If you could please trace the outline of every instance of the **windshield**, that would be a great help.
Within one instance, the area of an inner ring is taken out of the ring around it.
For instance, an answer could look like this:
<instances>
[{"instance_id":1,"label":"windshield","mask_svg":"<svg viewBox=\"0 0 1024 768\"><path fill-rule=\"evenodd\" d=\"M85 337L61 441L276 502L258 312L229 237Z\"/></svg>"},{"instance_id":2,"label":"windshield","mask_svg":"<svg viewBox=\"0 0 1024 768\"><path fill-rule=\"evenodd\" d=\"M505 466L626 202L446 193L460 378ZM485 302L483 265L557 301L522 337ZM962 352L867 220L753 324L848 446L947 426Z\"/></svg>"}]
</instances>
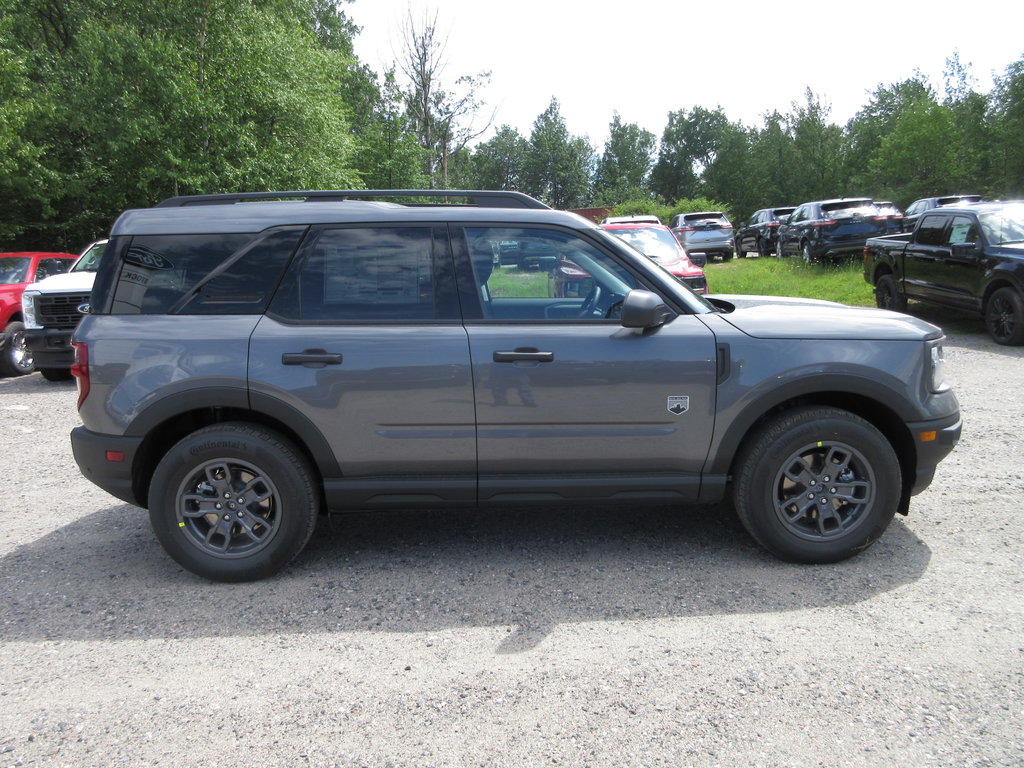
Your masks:
<instances>
[{"instance_id":1,"label":"windshield","mask_svg":"<svg viewBox=\"0 0 1024 768\"><path fill-rule=\"evenodd\" d=\"M74 272L94 272L98 270L99 263L106 246L106 241L94 243L85 253L83 253L70 271Z\"/></svg>"},{"instance_id":2,"label":"windshield","mask_svg":"<svg viewBox=\"0 0 1024 768\"><path fill-rule=\"evenodd\" d=\"M609 233L625 242L648 257L657 258L669 258L678 259L682 257L681 247L673 234L668 229L652 228L632 228L630 229L607 229Z\"/></svg>"},{"instance_id":3,"label":"windshield","mask_svg":"<svg viewBox=\"0 0 1024 768\"><path fill-rule=\"evenodd\" d=\"M27 281L27 275L30 264L30 259L23 257L5 257L0 259L0 284L7 285L23 283Z\"/></svg>"},{"instance_id":4,"label":"windshield","mask_svg":"<svg viewBox=\"0 0 1024 768\"><path fill-rule=\"evenodd\" d=\"M979 216L979 220L986 239L991 245L1001 245L1024 242L1024 205L1012 205L991 213L987 213Z\"/></svg>"}]
</instances>

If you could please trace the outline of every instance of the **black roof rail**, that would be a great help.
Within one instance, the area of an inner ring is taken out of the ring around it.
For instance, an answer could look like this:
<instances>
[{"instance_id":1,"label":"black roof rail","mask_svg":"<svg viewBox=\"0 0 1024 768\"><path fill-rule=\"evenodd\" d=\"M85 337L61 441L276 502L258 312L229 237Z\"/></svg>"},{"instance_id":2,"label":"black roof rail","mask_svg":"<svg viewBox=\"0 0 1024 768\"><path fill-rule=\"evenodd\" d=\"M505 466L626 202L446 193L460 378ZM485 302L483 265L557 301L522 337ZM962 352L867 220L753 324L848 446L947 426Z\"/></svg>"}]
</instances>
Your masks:
<instances>
[{"instance_id":1,"label":"black roof rail","mask_svg":"<svg viewBox=\"0 0 1024 768\"><path fill-rule=\"evenodd\" d=\"M472 201L457 204L486 208L516 208L549 209L545 204L523 193L510 191L474 190L307 190L303 191L272 191L180 196L165 199L153 207L181 207L197 205L225 204L252 201L296 198L306 201L343 201L353 198L404 198L415 197L438 198L464 198ZM454 203L408 203L408 205L457 205Z\"/></svg>"}]
</instances>

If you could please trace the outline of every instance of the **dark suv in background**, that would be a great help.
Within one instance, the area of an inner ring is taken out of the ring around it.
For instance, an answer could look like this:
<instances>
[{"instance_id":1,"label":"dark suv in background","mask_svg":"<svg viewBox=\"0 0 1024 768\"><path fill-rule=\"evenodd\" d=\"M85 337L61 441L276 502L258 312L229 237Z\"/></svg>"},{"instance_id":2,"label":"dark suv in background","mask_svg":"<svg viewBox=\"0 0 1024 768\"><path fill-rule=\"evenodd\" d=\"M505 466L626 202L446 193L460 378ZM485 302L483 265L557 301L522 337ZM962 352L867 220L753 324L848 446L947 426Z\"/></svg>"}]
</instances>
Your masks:
<instances>
[{"instance_id":1,"label":"dark suv in background","mask_svg":"<svg viewBox=\"0 0 1024 768\"><path fill-rule=\"evenodd\" d=\"M978 203L983 201L982 196L974 194L964 194L960 195L952 195L923 198L916 200L907 207L904 213L903 225L906 231L912 230L923 212L945 206L963 205L969 203Z\"/></svg>"},{"instance_id":2,"label":"dark suv in background","mask_svg":"<svg viewBox=\"0 0 1024 768\"><path fill-rule=\"evenodd\" d=\"M861 254L867 238L886 234L889 228L887 216L882 214L870 198L844 198L840 199L810 202L800 205L778 229L776 248L776 256L800 255L806 262L814 262L824 258L833 258L854 253Z\"/></svg>"},{"instance_id":3,"label":"dark suv in background","mask_svg":"<svg viewBox=\"0 0 1024 768\"><path fill-rule=\"evenodd\" d=\"M775 244L780 223L794 211L795 207L779 207L762 209L754 212L737 230L735 237L735 247L736 255L744 258L747 252L755 252L761 257L775 255Z\"/></svg>"},{"instance_id":4,"label":"dark suv in background","mask_svg":"<svg viewBox=\"0 0 1024 768\"><path fill-rule=\"evenodd\" d=\"M155 536L179 565L211 579L236 582L276 573L303 549L322 510L616 503L627 510L656 501L677 505L717 503L730 494L740 519L757 542L784 559L832 563L865 549L932 479L936 465L954 446L960 431L958 403L942 377L942 332L919 318L873 309L793 302L745 309L697 296L657 264L592 223L513 192L361 191L259 193L173 198L151 209L127 211L115 222L95 280L90 307L73 336L81 425L71 433L75 459L85 476L120 499L148 509ZM494 264L501 245L556 254L555 268L519 272ZM414 199L415 205L352 199L360 196ZM450 202L422 206L423 195Z\"/></svg>"}]
</instances>

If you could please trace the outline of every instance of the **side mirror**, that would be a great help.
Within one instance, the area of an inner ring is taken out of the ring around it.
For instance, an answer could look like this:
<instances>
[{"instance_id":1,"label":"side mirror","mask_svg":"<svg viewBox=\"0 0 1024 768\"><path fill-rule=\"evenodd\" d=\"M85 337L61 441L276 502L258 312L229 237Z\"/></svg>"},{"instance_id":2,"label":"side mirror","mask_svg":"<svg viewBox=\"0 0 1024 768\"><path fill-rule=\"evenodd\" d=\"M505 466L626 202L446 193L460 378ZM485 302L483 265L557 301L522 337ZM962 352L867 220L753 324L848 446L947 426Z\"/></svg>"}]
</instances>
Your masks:
<instances>
[{"instance_id":1,"label":"side mirror","mask_svg":"<svg viewBox=\"0 0 1024 768\"><path fill-rule=\"evenodd\" d=\"M620 322L623 327L648 329L662 326L669 320L675 317L675 313L662 301L660 296L649 291L637 289L629 292L624 299L621 309Z\"/></svg>"},{"instance_id":2,"label":"side mirror","mask_svg":"<svg viewBox=\"0 0 1024 768\"><path fill-rule=\"evenodd\" d=\"M558 265L558 258L553 256L546 256L538 258L538 267L541 272L554 272Z\"/></svg>"},{"instance_id":3,"label":"side mirror","mask_svg":"<svg viewBox=\"0 0 1024 768\"><path fill-rule=\"evenodd\" d=\"M980 248L978 243L972 242L966 243L956 243L951 246L951 252L954 257L961 258L967 258L980 253Z\"/></svg>"}]
</instances>

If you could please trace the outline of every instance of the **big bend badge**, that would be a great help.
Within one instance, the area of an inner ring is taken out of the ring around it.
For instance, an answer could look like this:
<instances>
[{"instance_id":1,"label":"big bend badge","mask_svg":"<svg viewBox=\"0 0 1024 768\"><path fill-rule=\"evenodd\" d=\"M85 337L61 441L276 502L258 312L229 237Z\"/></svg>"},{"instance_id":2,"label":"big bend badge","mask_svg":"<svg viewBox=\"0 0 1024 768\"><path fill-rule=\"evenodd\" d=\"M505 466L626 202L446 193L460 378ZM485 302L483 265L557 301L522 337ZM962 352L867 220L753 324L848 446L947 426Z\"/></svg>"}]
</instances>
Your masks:
<instances>
[{"instance_id":1,"label":"big bend badge","mask_svg":"<svg viewBox=\"0 0 1024 768\"><path fill-rule=\"evenodd\" d=\"M667 401L667 407L669 411L677 415L679 415L687 411L689 407L689 396L668 396Z\"/></svg>"}]
</instances>

